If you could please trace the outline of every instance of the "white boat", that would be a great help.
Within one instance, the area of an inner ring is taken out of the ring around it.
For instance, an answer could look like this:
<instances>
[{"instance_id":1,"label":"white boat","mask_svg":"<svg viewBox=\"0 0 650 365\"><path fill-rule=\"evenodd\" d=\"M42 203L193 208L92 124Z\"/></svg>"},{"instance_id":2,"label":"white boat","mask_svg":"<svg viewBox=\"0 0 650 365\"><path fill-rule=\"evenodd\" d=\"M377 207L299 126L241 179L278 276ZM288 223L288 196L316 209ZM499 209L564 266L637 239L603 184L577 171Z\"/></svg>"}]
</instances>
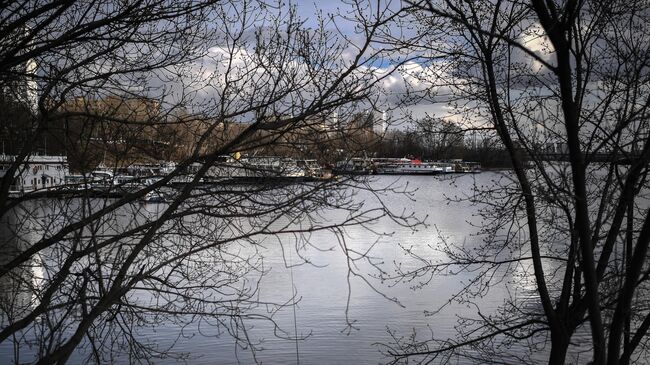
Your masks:
<instances>
[{"instance_id":1,"label":"white boat","mask_svg":"<svg viewBox=\"0 0 650 365\"><path fill-rule=\"evenodd\" d=\"M111 170L104 168L99 168L99 169L92 171L90 175L92 178L91 183L91 187L94 192L102 194L113 194L120 195L137 191L143 188L143 183L135 177L130 175L120 175L122 174L115 175Z\"/></svg>"},{"instance_id":2,"label":"white boat","mask_svg":"<svg viewBox=\"0 0 650 365\"><path fill-rule=\"evenodd\" d=\"M366 175L374 173L374 165L372 160L368 158L351 158L346 160L338 161L337 162L334 168L334 172L338 174L351 175Z\"/></svg>"},{"instance_id":3,"label":"white boat","mask_svg":"<svg viewBox=\"0 0 650 365\"><path fill-rule=\"evenodd\" d=\"M330 179L332 176L331 170L325 170L317 161L312 159L306 160L297 160L296 162L298 167L304 170L304 176L309 179L322 180Z\"/></svg>"},{"instance_id":4,"label":"white boat","mask_svg":"<svg viewBox=\"0 0 650 365\"><path fill-rule=\"evenodd\" d=\"M425 162L416 159L412 160L404 159L400 159L399 161L393 162L382 162L376 163L376 170L377 174L415 175L430 175L443 174L453 172L453 167L441 163Z\"/></svg>"},{"instance_id":5,"label":"white boat","mask_svg":"<svg viewBox=\"0 0 650 365\"><path fill-rule=\"evenodd\" d=\"M26 193L37 191L47 191L60 188L66 185L65 177L69 174L69 170L66 156L38 155L31 155L21 162L18 169L13 178L9 191L9 196L20 196ZM16 156L0 154L0 178L3 178L9 169L16 161Z\"/></svg>"},{"instance_id":6,"label":"white boat","mask_svg":"<svg viewBox=\"0 0 650 365\"><path fill-rule=\"evenodd\" d=\"M230 156L221 156L215 164L209 168L205 177L212 180L250 178L256 179L261 178L300 178L305 176L305 170L299 167L295 159L273 156L265 156L243 157L236 159Z\"/></svg>"},{"instance_id":7,"label":"white boat","mask_svg":"<svg viewBox=\"0 0 650 365\"><path fill-rule=\"evenodd\" d=\"M65 189L72 191L76 190L79 191L89 190L92 188L92 184L94 180L93 176L83 175L65 175Z\"/></svg>"},{"instance_id":8,"label":"white boat","mask_svg":"<svg viewBox=\"0 0 650 365\"><path fill-rule=\"evenodd\" d=\"M164 203L168 202L169 199L163 194L155 190L146 194L141 200L142 202L149 203Z\"/></svg>"},{"instance_id":9,"label":"white boat","mask_svg":"<svg viewBox=\"0 0 650 365\"><path fill-rule=\"evenodd\" d=\"M297 165L297 161L291 158L282 158L280 161L279 173L279 177L300 178L305 177L305 170Z\"/></svg>"}]
</instances>

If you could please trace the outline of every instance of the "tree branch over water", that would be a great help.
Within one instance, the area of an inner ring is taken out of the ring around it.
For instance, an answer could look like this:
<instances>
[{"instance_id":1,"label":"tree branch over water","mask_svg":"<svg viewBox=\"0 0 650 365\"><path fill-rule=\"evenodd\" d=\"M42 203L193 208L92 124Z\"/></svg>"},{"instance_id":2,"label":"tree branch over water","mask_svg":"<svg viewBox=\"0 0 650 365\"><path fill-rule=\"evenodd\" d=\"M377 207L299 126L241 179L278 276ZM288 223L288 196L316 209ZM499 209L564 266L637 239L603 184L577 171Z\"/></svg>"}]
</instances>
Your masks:
<instances>
[{"instance_id":1,"label":"tree branch over water","mask_svg":"<svg viewBox=\"0 0 650 365\"><path fill-rule=\"evenodd\" d=\"M349 226L367 227L384 216L407 227L420 223L414 216L371 202L355 201L358 191L393 192L397 189L367 185L363 179L237 183L224 179L213 181L225 159L244 154L290 156L300 150L304 157L325 161L334 153L325 147L345 146L352 156L366 148L348 140L340 122L378 102L378 85L390 74L378 74L369 66L389 51L373 41L399 12L379 2L371 8L352 2L346 20L355 19L360 31L349 38L332 30L343 17L339 14L319 18L315 27L307 27L293 6L271 1L88 1L38 1L10 4L0 12L0 83L3 107L12 112L1 118L0 135L11 157L0 184L1 245L0 280L5 291L0 302L0 343L14 342L14 362L63 363L74 357L97 363L128 360L147 362L172 356L187 360L187 353L175 353L174 343L160 346L139 333L166 324L182 331L194 327L210 336L227 334L256 361L260 343L251 335L249 321L269 321L278 337L292 340L298 337L274 323L277 312L300 301L293 290L284 301L273 302L260 297L259 284L268 271L262 252L272 236L284 252L295 252L300 264L310 263L303 254L308 249L329 250L311 243L309 235L326 231L340 237ZM12 190L33 159L43 153L67 156L80 188L47 191ZM130 166L156 163L163 160L176 162L170 170L113 184L100 197L95 190L97 169L118 179ZM362 277L354 263L371 257L342 244L339 253L348 261L350 274ZM166 196L166 203L143 205L142 200L154 192ZM29 343L38 344L30 354L19 351Z\"/></svg>"},{"instance_id":2,"label":"tree branch over water","mask_svg":"<svg viewBox=\"0 0 650 365\"><path fill-rule=\"evenodd\" d=\"M648 88L647 67L647 7L638 2L513 2L409 1L410 19L418 24L410 37L392 38L420 55L421 62L428 67L431 101L442 88L445 93L450 116L437 116L457 119L470 128L494 128L509 154L514 170L493 187L476 187L477 193L465 198L479 206L483 243L474 246L440 237L445 258L434 262L421 260L421 267L406 271L397 270L391 277L411 280L459 266L453 275L472 275L469 283L451 299L459 303L475 303L480 309L481 298L491 290L501 290L501 282L532 281L533 294L526 291L526 299L518 299L516 294L499 308L501 322L531 323L516 336L505 336L480 310L477 318L462 318L453 349L434 336L433 348L423 352L412 349L401 352L395 359L432 359L423 355L430 353L448 354L433 361L448 362L458 356L480 363L515 355L521 361L534 361L539 349L549 345L548 362L555 364L577 361L574 354L590 349L594 364L630 363L632 350L642 363L649 356L635 341L647 341L647 284L637 279L648 266L646 249L648 132L647 113ZM411 337L395 341L416 341Z\"/></svg>"}]
</instances>

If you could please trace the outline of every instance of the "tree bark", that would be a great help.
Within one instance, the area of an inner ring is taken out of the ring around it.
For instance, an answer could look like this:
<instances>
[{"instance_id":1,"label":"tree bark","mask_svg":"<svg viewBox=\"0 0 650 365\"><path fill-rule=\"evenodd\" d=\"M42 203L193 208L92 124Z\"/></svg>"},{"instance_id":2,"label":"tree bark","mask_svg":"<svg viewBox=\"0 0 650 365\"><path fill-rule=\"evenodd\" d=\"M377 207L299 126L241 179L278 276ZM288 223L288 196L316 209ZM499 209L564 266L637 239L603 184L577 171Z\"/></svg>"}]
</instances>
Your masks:
<instances>
[{"instance_id":1,"label":"tree bark","mask_svg":"<svg viewBox=\"0 0 650 365\"><path fill-rule=\"evenodd\" d=\"M552 332L551 337L551 351L549 357L549 365L561 365L565 363L569 342L569 338L563 334L555 333Z\"/></svg>"}]
</instances>

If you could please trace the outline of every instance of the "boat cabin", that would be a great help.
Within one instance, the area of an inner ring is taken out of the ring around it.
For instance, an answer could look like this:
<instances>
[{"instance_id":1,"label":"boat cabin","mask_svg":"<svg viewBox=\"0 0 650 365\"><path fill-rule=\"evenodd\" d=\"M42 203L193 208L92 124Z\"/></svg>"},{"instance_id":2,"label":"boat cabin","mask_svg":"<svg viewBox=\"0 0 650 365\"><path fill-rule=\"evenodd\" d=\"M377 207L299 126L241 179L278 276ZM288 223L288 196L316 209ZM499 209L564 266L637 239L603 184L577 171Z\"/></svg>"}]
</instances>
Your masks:
<instances>
[{"instance_id":1,"label":"boat cabin","mask_svg":"<svg viewBox=\"0 0 650 365\"><path fill-rule=\"evenodd\" d=\"M65 178L69 173L69 169L66 156L33 155L25 159L20 165L14 177L10 188L10 192L27 192L61 186L65 185ZM0 177L4 178L5 174L16 160L16 156L10 155L0 155Z\"/></svg>"}]
</instances>

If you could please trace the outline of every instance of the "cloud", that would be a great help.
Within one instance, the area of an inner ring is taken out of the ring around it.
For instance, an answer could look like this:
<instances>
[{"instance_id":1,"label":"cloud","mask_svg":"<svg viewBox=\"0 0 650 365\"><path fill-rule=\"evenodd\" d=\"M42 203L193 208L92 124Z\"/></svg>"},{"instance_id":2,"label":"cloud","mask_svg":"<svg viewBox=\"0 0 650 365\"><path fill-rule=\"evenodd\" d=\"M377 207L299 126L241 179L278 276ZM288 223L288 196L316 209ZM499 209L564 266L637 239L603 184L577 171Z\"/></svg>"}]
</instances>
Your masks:
<instances>
[{"instance_id":1,"label":"cloud","mask_svg":"<svg viewBox=\"0 0 650 365\"><path fill-rule=\"evenodd\" d=\"M516 41L533 53L542 60L550 64L553 64L555 51L551 43L540 24L534 22L532 25L524 29L517 38ZM548 71L542 63L529 54L519 49L515 49L515 61L526 64L533 72Z\"/></svg>"}]
</instances>

